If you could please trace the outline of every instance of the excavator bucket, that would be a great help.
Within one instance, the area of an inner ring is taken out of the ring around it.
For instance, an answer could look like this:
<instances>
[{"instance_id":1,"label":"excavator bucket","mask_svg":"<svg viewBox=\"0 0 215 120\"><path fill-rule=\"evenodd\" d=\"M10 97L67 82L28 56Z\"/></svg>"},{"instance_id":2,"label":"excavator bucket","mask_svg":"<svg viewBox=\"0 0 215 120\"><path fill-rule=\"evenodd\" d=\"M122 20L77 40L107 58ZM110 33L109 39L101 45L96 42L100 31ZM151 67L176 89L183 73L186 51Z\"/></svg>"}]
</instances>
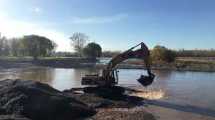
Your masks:
<instances>
[{"instance_id":1,"label":"excavator bucket","mask_svg":"<svg viewBox=\"0 0 215 120\"><path fill-rule=\"evenodd\" d=\"M139 79L137 79L138 82L145 87L151 85L154 80L155 75L153 74L152 74L149 76L141 75Z\"/></svg>"}]
</instances>

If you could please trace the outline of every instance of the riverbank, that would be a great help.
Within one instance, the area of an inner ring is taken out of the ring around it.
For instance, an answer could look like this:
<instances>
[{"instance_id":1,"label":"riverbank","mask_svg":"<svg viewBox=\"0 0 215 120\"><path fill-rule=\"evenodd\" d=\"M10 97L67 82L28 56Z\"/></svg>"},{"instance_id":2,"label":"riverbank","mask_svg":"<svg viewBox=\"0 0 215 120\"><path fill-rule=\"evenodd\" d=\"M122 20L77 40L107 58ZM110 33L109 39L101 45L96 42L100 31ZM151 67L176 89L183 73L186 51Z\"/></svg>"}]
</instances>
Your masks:
<instances>
[{"instance_id":1,"label":"riverbank","mask_svg":"<svg viewBox=\"0 0 215 120\"><path fill-rule=\"evenodd\" d=\"M180 105L179 107L171 106L170 107L166 106L167 107L160 105L148 105L147 110L148 111L154 115L157 120L189 120L187 119L192 120L215 120L215 116L213 111L213 113L208 113L207 115L207 112L203 110L201 111L197 109L189 108L189 106L186 108L180 108Z\"/></svg>"},{"instance_id":2,"label":"riverbank","mask_svg":"<svg viewBox=\"0 0 215 120\"><path fill-rule=\"evenodd\" d=\"M34 60L30 58L1 58L0 61L0 68L17 68L37 66L51 67L56 68L77 68L94 67L95 65L96 60L93 60L85 58L46 58L35 60Z\"/></svg>"},{"instance_id":3,"label":"riverbank","mask_svg":"<svg viewBox=\"0 0 215 120\"><path fill-rule=\"evenodd\" d=\"M177 58L174 62L170 63L160 62L153 62L151 66L151 69L156 70L167 70L184 71L191 71L208 72L215 72L215 60L214 58L210 58L192 57L183 57L185 58L180 57L182 58ZM132 61L127 61L122 63L124 64L119 65L119 68L124 69L135 69L133 68L140 69L144 69L144 63L141 62L143 61L138 60L134 60Z\"/></svg>"},{"instance_id":4,"label":"riverbank","mask_svg":"<svg viewBox=\"0 0 215 120\"><path fill-rule=\"evenodd\" d=\"M162 97L146 97L149 95L154 96L158 96L154 92L153 94L149 91L140 91L140 89L119 87L105 88L95 88L97 87L89 88L73 89L65 90L61 92L47 85L38 82L21 80L5 80L0 82L0 119L3 120L71 120L69 119L77 120L188 120L186 119L195 120L214 120L215 118L214 110L187 104L177 103L167 99L162 99Z\"/></svg>"},{"instance_id":5,"label":"riverbank","mask_svg":"<svg viewBox=\"0 0 215 120\"><path fill-rule=\"evenodd\" d=\"M144 99L138 97L130 96L124 93L124 87L99 88L93 87L84 89L81 93L77 91L72 89L61 92L51 87L46 84L41 83L32 81L20 80L4 80L0 82L0 120L7 120L9 119L14 120L21 120L19 119L28 120L68 120L72 119L77 120L110 120L114 119L119 120L155 120L154 116L150 113L145 110L143 106ZM89 89L94 89L94 92L90 91Z\"/></svg>"},{"instance_id":6,"label":"riverbank","mask_svg":"<svg viewBox=\"0 0 215 120\"><path fill-rule=\"evenodd\" d=\"M25 59L21 58L17 59L0 59L0 69L3 68L21 68L39 66L47 67L60 68L95 68L102 69L106 67L106 64L102 63L101 64L98 60L97 62L94 60L90 60L86 58L47 58L36 60L37 61L27 58L29 59L24 58ZM215 72L215 61L213 60L200 59L198 60L197 58L193 59L189 58L179 58L181 59L177 59L174 63L153 63L150 67L154 70L167 70L186 71L192 71L211 72ZM118 65L119 70L120 69L145 69L144 64L140 61L127 61Z\"/></svg>"}]
</instances>

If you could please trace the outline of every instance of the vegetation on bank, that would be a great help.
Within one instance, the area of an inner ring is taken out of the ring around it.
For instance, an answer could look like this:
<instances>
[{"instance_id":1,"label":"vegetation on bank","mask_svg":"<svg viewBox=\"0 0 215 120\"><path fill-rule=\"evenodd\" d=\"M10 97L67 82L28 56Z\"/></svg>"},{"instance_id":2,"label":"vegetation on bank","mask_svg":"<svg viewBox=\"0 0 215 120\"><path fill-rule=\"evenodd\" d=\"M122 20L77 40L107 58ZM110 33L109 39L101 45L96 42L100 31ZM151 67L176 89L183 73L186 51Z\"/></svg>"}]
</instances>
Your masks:
<instances>
[{"instance_id":1,"label":"vegetation on bank","mask_svg":"<svg viewBox=\"0 0 215 120\"><path fill-rule=\"evenodd\" d=\"M5 37L0 37L0 56L10 56L17 57L30 56L37 60L38 57L42 57L49 56L53 53L57 45L54 42L47 38L42 36L34 35L28 35L20 38L16 38L8 39Z\"/></svg>"},{"instance_id":2,"label":"vegetation on bank","mask_svg":"<svg viewBox=\"0 0 215 120\"><path fill-rule=\"evenodd\" d=\"M205 50L197 50L199 49L193 50L187 50L181 49L183 50L178 50L177 53L177 57L206 57L210 58L211 57L215 57L215 49Z\"/></svg>"},{"instance_id":3,"label":"vegetation on bank","mask_svg":"<svg viewBox=\"0 0 215 120\"><path fill-rule=\"evenodd\" d=\"M0 60L19 61L31 61L39 58L40 62L44 62L48 65L50 65L49 62L54 65L56 61L60 64L68 63L70 64L72 63L67 61L77 61L81 63L85 63L89 60L90 64L92 61L96 62L96 58L101 57L106 57L110 58L120 54L120 51L102 51L102 47L98 43L92 42L88 42L89 38L86 34L82 33L75 33L70 37L71 41L71 46L73 46L74 52L55 52L57 45L53 41L45 37L36 35L29 35L18 38L14 38L8 39L6 37L0 36ZM169 49L164 46L156 45L151 51L151 57L152 65L156 68L163 68L183 70L198 70L215 71L215 49L205 50L173 50ZM125 62L136 65L142 64L142 62L133 60ZM64 61L61 63L58 61ZM73 63L76 64L77 62Z\"/></svg>"},{"instance_id":4,"label":"vegetation on bank","mask_svg":"<svg viewBox=\"0 0 215 120\"><path fill-rule=\"evenodd\" d=\"M152 51L151 49L151 58L153 62L166 62L170 63L175 61L176 56L176 52L172 50L165 48L167 47L157 45L157 46L154 47Z\"/></svg>"},{"instance_id":5,"label":"vegetation on bank","mask_svg":"<svg viewBox=\"0 0 215 120\"><path fill-rule=\"evenodd\" d=\"M92 59L96 59L97 57L101 57L102 53L102 49L100 45L96 43L92 42L93 43L89 43L85 48L84 46L83 52L84 56L86 56L88 58Z\"/></svg>"},{"instance_id":6,"label":"vegetation on bank","mask_svg":"<svg viewBox=\"0 0 215 120\"><path fill-rule=\"evenodd\" d=\"M35 61L39 56L40 58L47 57L58 57L59 54L62 57L70 56L79 57L83 57L91 59L96 59L96 57L100 57L102 53L102 47L98 44L94 42L89 42L87 45L86 43L88 40L88 36L83 33L74 33L71 38L70 36L71 41L71 45L73 46L75 52L73 53L59 53L55 51L57 46L58 45L51 40L43 36L35 35L28 35L18 38L13 38L9 39L5 37L0 35L0 57L33 57Z\"/></svg>"}]
</instances>

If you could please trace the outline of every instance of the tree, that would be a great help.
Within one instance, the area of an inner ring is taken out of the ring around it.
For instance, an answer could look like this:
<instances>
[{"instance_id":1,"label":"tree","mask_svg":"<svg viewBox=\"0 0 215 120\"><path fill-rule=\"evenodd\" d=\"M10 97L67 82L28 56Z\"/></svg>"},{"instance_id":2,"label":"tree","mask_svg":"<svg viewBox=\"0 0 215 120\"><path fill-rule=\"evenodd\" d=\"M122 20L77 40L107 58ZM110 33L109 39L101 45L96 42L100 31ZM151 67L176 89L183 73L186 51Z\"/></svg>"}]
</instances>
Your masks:
<instances>
[{"instance_id":1,"label":"tree","mask_svg":"<svg viewBox=\"0 0 215 120\"><path fill-rule=\"evenodd\" d=\"M88 36L83 33L82 33L77 32L73 34L72 37L70 37L72 44L72 46L74 47L75 53L76 51L79 56L80 58L82 55L83 49L88 39Z\"/></svg>"},{"instance_id":2,"label":"tree","mask_svg":"<svg viewBox=\"0 0 215 120\"><path fill-rule=\"evenodd\" d=\"M10 46L10 54L13 56L17 56L21 55L23 48L21 44L21 40L18 38L13 38L9 40Z\"/></svg>"},{"instance_id":3,"label":"tree","mask_svg":"<svg viewBox=\"0 0 215 120\"><path fill-rule=\"evenodd\" d=\"M36 35L27 35L29 36L24 36L21 41L21 43L22 43L26 53L24 54L26 54L33 57L35 59L36 59L40 56L46 56L50 54L54 49L55 51L56 45L53 41L52 41L45 37L40 36Z\"/></svg>"},{"instance_id":4,"label":"tree","mask_svg":"<svg viewBox=\"0 0 215 120\"><path fill-rule=\"evenodd\" d=\"M166 61L169 62L174 62L176 58L176 52L172 50L168 49L166 52Z\"/></svg>"},{"instance_id":5,"label":"tree","mask_svg":"<svg viewBox=\"0 0 215 120\"><path fill-rule=\"evenodd\" d=\"M173 62L174 61L176 57L176 53L175 52L171 50L166 48L167 47L157 45L157 46L154 47L151 53L151 56L153 61L166 62Z\"/></svg>"},{"instance_id":6,"label":"tree","mask_svg":"<svg viewBox=\"0 0 215 120\"><path fill-rule=\"evenodd\" d=\"M9 55L9 51L10 51L8 42L7 38L3 36L2 38L0 33L0 56L8 56Z\"/></svg>"},{"instance_id":7,"label":"tree","mask_svg":"<svg viewBox=\"0 0 215 120\"><path fill-rule=\"evenodd\" d=\"M100 57L102 54L102 49L100 45L96 43L92 42L93 43L89 43L83 50L84 55L89 58L94 59L96 59L96 57Z\"/></svg>"}]
</instances>

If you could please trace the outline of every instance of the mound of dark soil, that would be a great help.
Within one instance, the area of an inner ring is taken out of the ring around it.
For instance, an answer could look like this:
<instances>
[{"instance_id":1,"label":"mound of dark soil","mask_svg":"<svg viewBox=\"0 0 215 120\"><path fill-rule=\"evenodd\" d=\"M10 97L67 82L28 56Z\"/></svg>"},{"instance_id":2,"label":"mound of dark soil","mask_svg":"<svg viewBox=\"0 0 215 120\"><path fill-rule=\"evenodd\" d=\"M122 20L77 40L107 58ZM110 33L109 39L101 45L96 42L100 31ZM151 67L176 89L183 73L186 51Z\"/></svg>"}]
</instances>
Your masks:
<instances>
[{"instance_id":1,"label":"mound of dark soil","mask_svg":"<svg viewBox=\"0 0 215 120\"><path fill-rule=\"evenodd\" d=\"M95 114L95 111L91 108L90 108L85 104L71 97L65 95L61 92L56 90L49 86L38 82L21 80L3 80L5 81L0 81L0 114L3 115L9 115L13 114L18 115L22 115L33 120L67 120L90 116Z\"/></svg>"},{"instance_id":2,"label":"mound of dark soil","mask_svg":"<svg viewBox=\"0 0 215 120\"><path fill-rule=\"evenodd\" d=\"M155 120L154 116L150 113L146 111L143 105L144 105L144 99L139 97L131 96L127 95L126 92L128 92L126 88L118 86L104 87L88 87L76 89L75 88L70 90L65 90L64 93L77 99L96 109L98 113L91 117L92 120Z\"/></svg>"},{"instance_id":3,"label":"mound of dark soil","mask_svg":"<svg viewBox=\"0 0 215 120\"><path fill-rule=\"evenodd\" d=\"M65 90L64 93L77 99L94 108L120 108L130 108L135 107L141 105L143 105L144 101L144 99L139 97L131 96L124 94L126 90L125 89L125 88L118 86L112 86L108 87L86 87L82 89L83 93L84 94L75 94L77 90L73 89L69 90Z\"/></svg>"}]
</instances>

